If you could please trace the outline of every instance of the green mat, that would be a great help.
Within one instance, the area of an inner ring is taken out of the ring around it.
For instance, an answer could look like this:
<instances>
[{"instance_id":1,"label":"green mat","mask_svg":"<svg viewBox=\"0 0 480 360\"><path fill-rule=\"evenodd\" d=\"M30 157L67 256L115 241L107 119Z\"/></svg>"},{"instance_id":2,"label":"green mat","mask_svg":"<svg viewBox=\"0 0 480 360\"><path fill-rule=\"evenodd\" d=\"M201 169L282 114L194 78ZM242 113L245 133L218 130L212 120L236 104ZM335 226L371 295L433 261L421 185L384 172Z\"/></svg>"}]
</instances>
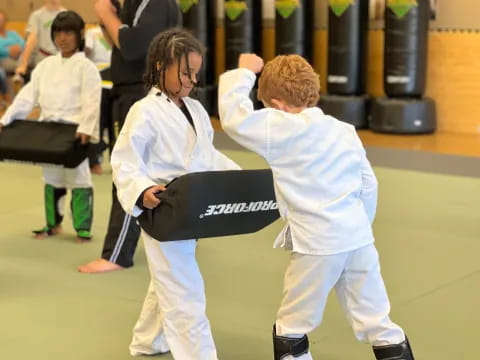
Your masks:
<instances>
[{"instance_id":1,"label":"green mat","mask_svg":"<svg viewBox=\"0 0 480 360\"><path fill-rule=\"evenodd\" d=\"M94 239L91 244L76 245L70 214L64 218L64 235L37 241L30 236L31 230L44 224L41 173L38 167L0 163L0 359L31 360L129 360L128 347L133 326L139 314L149 279L142 244L137 251L135 267L126 271L99 275L80 274L75 271L77 266L95 258L100 254L107 223L110 204L110 174L95 177ZM375 168L380 184L379 205L375 228L383 274L392 303L392 316L408 333L417 358L421 360L478 360L478 335L480 331L480 260L480 180L476 178L446 176L383 168ZM277 222L257 234L228 238L204 239L199 242L198 258L206 283L209 315L220 360L260 360L272 358L270 331L281 296L283 274L289 253L272 249L273 240L283 224ZM374 359L370 347L356 342L332 294L321 328L310 335L312 355L319 360L361 360ZM245 168L261 168L265 165L259 158L241 151L226 151ZM172 359L167 355L158 359Z\"/></svg>"}]
</instances>

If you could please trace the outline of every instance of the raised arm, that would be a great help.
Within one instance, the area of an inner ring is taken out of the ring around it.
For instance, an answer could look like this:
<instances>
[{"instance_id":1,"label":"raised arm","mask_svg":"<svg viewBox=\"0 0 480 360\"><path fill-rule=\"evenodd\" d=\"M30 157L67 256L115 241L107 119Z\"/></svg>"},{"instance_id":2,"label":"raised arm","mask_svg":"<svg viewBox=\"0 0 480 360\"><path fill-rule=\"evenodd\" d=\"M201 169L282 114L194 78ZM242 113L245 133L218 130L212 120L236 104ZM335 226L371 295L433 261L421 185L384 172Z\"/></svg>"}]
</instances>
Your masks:
<instances>
[{"instance_id":1,"label":"raised arm","mask_svg":"<svg viewBox=\"0 0 480 360\"><path fill-rule=\"evenodd\" d=\"M223 128L228 135L237 142L248 149L257 153L265 158L268 158L269 146L269 136L270 120L269 111L254 111L252 100L250 98L250 93L254 85L256 78L255 73L261 71L263 64L263 60L252 54L242 54L239 61L239 68L222 74L219 81L219 110L220 120Z\"/></svg>"}]
</instances>

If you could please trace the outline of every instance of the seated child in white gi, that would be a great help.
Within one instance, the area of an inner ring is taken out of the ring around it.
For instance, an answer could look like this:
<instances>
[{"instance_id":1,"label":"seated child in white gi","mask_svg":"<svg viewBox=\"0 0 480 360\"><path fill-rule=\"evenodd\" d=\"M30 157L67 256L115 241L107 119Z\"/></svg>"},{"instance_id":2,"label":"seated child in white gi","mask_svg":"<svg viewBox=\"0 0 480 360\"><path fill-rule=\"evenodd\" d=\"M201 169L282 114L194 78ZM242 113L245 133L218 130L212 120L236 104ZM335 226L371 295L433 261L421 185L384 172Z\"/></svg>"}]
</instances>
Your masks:
<instances>
[{"instance_id":1,"label":"seated child in white gi","mask_svg":"<svg viewBox=\"0 0 480 360\"><path fill-rule=\"evenodd\" d=\"M95 66L83 53L84 41L83 37L84 21L78 14L72 11L63 11L56 16L51 27L51 37L59 51L57 55L49 56L39 63L32 73L31 81L23 87L0 121L0 127L9 125L13 120L26 118L36 104L41 108L40 121L54 121L78 124L77 134L83 145L91 141L98 141L99 133L99 115L101 92L101 79ZM74 227L77 233L77 242L90 241L93 210L93 191L88 159L74 169L43 167L43 175L45 183L45 196L46 226L34 232L37 238L58 234L61 230L61 224L63 217L63 200L68 188L72 190L71 207Z\"/></svg>"},{"instance_id":2,"label":"seated child in white gi","mask_svg":"<svg viewBox=\"0 0 480 360\"><path fill-rule=\"evenodd\" d=\"M117 188L119 201L126 212L136 217L146 208L151 209L159 205L159 201L154 194L165 189L163 185L180 176L190 172L218 170L239 170L236 164L213 147L213 129L208 115L201 103L187 96L195 85L202 63L204 48L190 33L180 29L173 29L161 33L154 38L149 48L145 78L146 87L149 91L148 95L133 105L129 112L113 150L111 158L114 182ZM170 351L176 360L217 360L217 355L208 320L205 313L206 303L203 280L195 257L196 239L161 243L142 231L151 277L151 281L140 316L134 330L130 350L131 355L148 355Z\"/></svg>"},{"instance_id":3,"label":"seated child in white gi","mask_svg":"<svg viewBox=\"0 0 480 360\"><path fill-rule=\"evenodd\" d=\"M307 334L320 325L329 292L334 288L347 318L358 340L371 344L377 359L413 360L413 355L403 330L389 319L390 305L380 271L378 255L375 247L371 224L375 216L377 197L377 182L362 145L353 126L326 115L316 106L320 92L319 77L305 60L298 55L278 56L264 67L262 59L253 54L242 54L239 60L239 68L221 75L219 86L219 112L222 125L227 134L242 145L264 157L272 169L276 195L280 211L287 224L273 246L292 250L284 282L284 295L273 330L274 354L276 360L312 359L308 346ZM259 79L258 98L266 105L265 109L254 111L249 94L262 67L263 71Z\"/></svg>"}]
</instances>

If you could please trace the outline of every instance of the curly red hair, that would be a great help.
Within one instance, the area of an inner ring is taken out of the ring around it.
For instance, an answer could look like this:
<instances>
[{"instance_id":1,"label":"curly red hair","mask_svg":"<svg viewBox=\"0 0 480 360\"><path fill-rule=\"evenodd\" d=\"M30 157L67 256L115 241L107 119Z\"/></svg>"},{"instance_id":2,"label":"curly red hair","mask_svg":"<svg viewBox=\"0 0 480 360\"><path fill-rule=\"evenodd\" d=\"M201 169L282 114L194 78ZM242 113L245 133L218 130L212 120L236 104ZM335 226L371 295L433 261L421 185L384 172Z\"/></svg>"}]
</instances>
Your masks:
<instances>
[{"instance_id":1,"label":"curly red hair","mask_svg":"<svg viewBox=\"0 0 480 360\"><path fill-rule=\"evenodd\" d=\"M258 99L270 105L272 99L282 100L291 106L300 107L312 107L317 105L320 95L320 81L319 76L308 62L302 57L298 55L281 55L268 62L265 66L259 79L258 94Z\"/></svg>"}]
</instances>

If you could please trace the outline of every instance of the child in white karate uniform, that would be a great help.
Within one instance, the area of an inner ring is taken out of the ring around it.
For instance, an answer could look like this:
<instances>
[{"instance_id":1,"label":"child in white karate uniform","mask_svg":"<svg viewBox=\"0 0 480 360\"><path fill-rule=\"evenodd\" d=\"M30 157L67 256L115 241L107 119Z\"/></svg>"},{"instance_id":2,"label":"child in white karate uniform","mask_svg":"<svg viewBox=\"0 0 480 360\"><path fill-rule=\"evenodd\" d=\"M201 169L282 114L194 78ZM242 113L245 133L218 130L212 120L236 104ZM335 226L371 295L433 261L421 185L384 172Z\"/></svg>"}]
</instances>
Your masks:
<instances>
[{"instance_id":1,"label":"child in white karate uniform","mask_svg":"<svg viewBox=\"0 0 480 360\"><path fill-rule=\"evenodd\" d=\"M84 21L78 14L72 11L63 11L56 16L51 26L51 37L60 53L48 57L39 63L32 73L31 81L23 87L0 121L0 127L7 126L16 119L24 119L38 103L41 111L39 121L54 121L78 124L77 135L82 144L98 141L99 135L99 116L101 89L101 79L95 66L83 53L84 41L83 37ZM72 192L71 210L78 243L91 240L91 229L93 213L93 190L88 161L87 159L74 169L68 169L44 166L42 171L45 184L45 200L46 226L34 232L37 238L60 234L63 215L63 200L69 188Z\"/></svg>"},{"instance_id":2,"label":"child in white karate uniform","mask_svg":"<svg viewBox=\"0 0 480 360\"><path fill-rule=\"evenodd\" d=\"M243 54L239 61L239 68L221 75L219 86L219 111L223 129L238 143L264 157L272 169L276 195L280 212L287 224L275 243L275 247L282 247L292 252L284 283L284 295L273 330L274 356L276 360L312 359L308 346L307 334L320 325L328 295L333 288L358 340L371 344L377 360L413 360L413 355L403 330L389 319L390 305L382 278L371 225L375 216L377 197L377 181L354 127L325 114L316 106L320 92L319 78L310 65L298 55L278 56L263 68L263 60L254 54ZM265 109L254 111L249 94L262 67L263 71L259 79L258 98L266 105Z\"/></svg>"},{"instance_id":3,"label":"child in white karate uniform","mask_svg":"<svg viewBox=\"0 0 480 360\"><path fill-rule=\"evenodd\" d=\"M159 34L152 42L149 49L145 79L148 95L133 105L129 112L115 145L111 158L114 181L117 188L119 201L126 212L136 218L145 208L151 209L159 205L160 201L156 198L155 193L164 190L164 185L175 178L190 172L240 169L236 164L213 147L213 131L209 117L202 104L188 96L197 81L197 75L201 68L204 51L203 46L189 33L183 30L173 29ZM142 231L151 277L151 281L140 316L135 327L130 349L131 355L150 355L170 351L174 358L180 360L217 360L217 354L206 313L206 302L203 280L195 257L196 239L160 242Z\"/></svg>"}]
</instances>

